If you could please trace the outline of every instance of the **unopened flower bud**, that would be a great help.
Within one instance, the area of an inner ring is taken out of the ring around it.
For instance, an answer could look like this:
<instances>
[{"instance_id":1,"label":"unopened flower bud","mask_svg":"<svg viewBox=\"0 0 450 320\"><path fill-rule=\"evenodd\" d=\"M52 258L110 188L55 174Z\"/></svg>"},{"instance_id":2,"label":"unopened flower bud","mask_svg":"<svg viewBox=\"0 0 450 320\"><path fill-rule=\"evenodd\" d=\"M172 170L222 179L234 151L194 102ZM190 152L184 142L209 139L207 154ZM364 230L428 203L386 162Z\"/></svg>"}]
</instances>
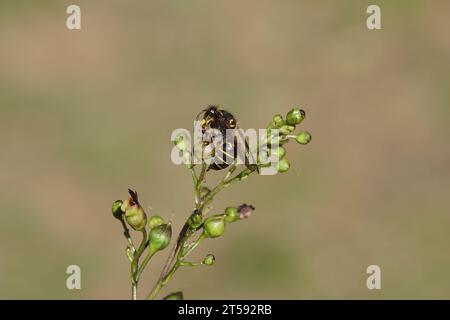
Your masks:
<instances>
[{"instance_id":1,"label":"unopened flower bud","mask_svg":"<svg viewBox=\"0 0 450 320\"><path fill-rule=\"evenodd\" d=\"M152 215L148 220L148 225L150 229L152 229L160 225L164 224L164 220L161 216L157 215Z\"/></svg>"},{"instance_id":2,"label":"unopened flower bud","mask_svg":"<svg viewBox=\"0 0 450 320\"><path fill-rule=\"evenodd\" d=\"M113 203L112 208L112 212L113 216L117 219L122 220L122 216L124 212L121 209L121 205L122 207L123 201L121 200L117 200Z\"/></svg>"},{"instance_id":3,"label":"unopened flower bud","mask_svg":"<svg viewBox=\"0 0 450 320\"><path fill-rule=\"evenodd\" d=\"M310 133L305 131L301 132L296 136L296 141L300 144L304 145L308 144L311 141L312 137Z\"/></svg>"},{"instance_id":4,"label":"unopened flower bud","mask_svg":"<svg viewBox=\"0 0 450 320\"><path fill-rule=\"evenodd\" d=\"M211 254L208 254L204 259L202 263L205 265L210 266L214 264L215 260L215 256Z\"/></svg>"},{"instance_id":5,"label":"unopened flower bud","mask_svg":"<svg viewBox=\"0 0 450 320\"><path fill-rule=\"evenodd\" d=\"M273 128L279 128L285 124L285 122L282 117L282 116L278 114L273 117L270 127L271 126Z\"/></svg>"},{"instance_id":6,"label":"unopened flower bud","mask_svg":"<svg viewBox=\"0 0 450 320\"><path fill-rule=\"evenodd\" d=\"M228 207L225 209L225 213L224 218L226 222L231 223L236 221L240 219L240 216L236 207Z\"/></svg>"},{"instance_id":7,"label":"unopened flower bud","mask_svg":"<svg viewBox=\"0 0 450 320\"><path fill-rule=\"evenodd\" d=\"M172 231L171 225L169 224L162 224L150 230L149 241L149 246L150 250L154 252L165 249L169 244L171 239Z\"/></svg>"},{"instance_id":8,"label":"unopened flower bud","mask_svg":"<svg viewBox=\"0 0 450 320\"><path fill-rule=\"evenodd\" d=\"M305 111L301 109L293 108L295 109L290 110L287 115L286 118L286 123L293 126L297 125L301 123L305 117Z\"/></svg>"},{"instance_id":9,"label":"unopened flower bud","mask_svg":"<svg viewBox=\"0 0 450 320\"><path fill-rule=\"evenodd\" d=\"M220 236L224 233L225 229L225 224L224 217L222 216L212 216L207 219L204 224L203 228L203 232L204 236L211 238L215 238Z\"/></svg>"},{"instance_id":10,"label":"unopened flower bud","mask_svg":"<svg viewBox=\"0 0 450 320\"><path fill-rule=\"evenodd\" d=\"M241 219L245 219L249 217L255 209L256 208L251 205L243 204L237 208L237 212L239 213L239 218Z\"/></svg>"},{"instance_id":11,"label":"unopened flower bud","mask_svg":"<svg viewBox=\"0 0 450 320\"><path fill-rule=\"evenodd\" d=\"M290 165L289 161L285 158L283 158L279 160L277 167L277 169L279 173L283 173L289 170L290 166Z\"/></svg>"}]
</instances>

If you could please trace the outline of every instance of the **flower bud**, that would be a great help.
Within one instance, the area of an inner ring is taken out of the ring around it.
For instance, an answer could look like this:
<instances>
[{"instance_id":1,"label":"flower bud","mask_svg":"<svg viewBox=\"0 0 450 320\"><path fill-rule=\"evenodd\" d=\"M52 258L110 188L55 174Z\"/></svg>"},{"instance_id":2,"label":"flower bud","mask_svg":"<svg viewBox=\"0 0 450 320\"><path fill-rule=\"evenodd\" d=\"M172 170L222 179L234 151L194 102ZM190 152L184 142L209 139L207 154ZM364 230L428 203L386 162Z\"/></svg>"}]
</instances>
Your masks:
<instances>
[{"instance_id":1,"label":"flower bud","mask_svg":"<svg viewBox=\"0 0 450 320\"><path fill-rule=\"evenodd\" d=\"M305 131L301 132L296 136L296 141L300 144L304 145L308 144L311 141L312 137L310 133Z\"/></svg>"},{"instance_id":2,"label":"flower bud","mask_svg":"<svg viewBox=\"0 0 450 320\"><path fill-rule=\"evenodd\" d=\"M140 205L138 200L138 196L136 192L129 189L128 190L130 197L123 202L121 206L121 210L125 213L125 219L130 226L135 230L140 231L144 229L147 223L147 219L146 215L144 211Z\"/></svg>"},{"instance_id":3,"label":"flower bud","mask_svg":"<svg viewBox=\"0 0 450 320\"><path fill-rule=\"evenodd\" d=\"M189 217L188 222L191 228L196 229L201 225L203 218L201 212L198 210L197 210Z\"/></svg>"},{"instance_id":4,"label":"flower bud","mask_svg":"<svg viewBox=\"0 0 450 320\"><path fill-rule=\"evenodd\" d=\"M204 224L203 229L203 234L207 237L211 238L215 238L220 236L224 233L225 229L225 224L224 217L222 216L212 216L207 219Z\"/></svg>"},{"instance_id":5,"label":"flower bud","mask_svg":"<svg viewBox=\"0 0 450 320\"><path fill-rule=\"evenodd\" d=\"M237 212L239 213L239 218L241 219L245 219L249 217L255 209L256 208L251 205L248 205L244 203L237 208Z\"/></svg>"},{"instance_id":6,"label":"flower bud","mask_svg":"<svg viewBox=\"0 0 450 320\"><path fill-rule=\"evenodd\" d=\"M290 165L289 161L285 158L283 158L279 160L277 167L277 169L279 173L283 173L289 170L290 166Z\"/></svg>"},{"instance_id":7,"label":"flower bud","mask_svg":"<svg viewBox=\"0 0 450 320\"><path fill-rule=\"evenodd\" d=\"M215 260L215 256L211 254L208 254L204 259L202 263L205 265L210 266L214 264Z\"/></svg>"},{"instance_id":8,"label":"flower bud","mask_svg":"<svg viewBox=\"0 0 450 320\"><path fill-rule=\"evenodd\" d=\"M301 109L293 108L295 109L290 110L287 115L286 118L286 123L293 126L297 125L301 123L305 117L305 111Z\"/></svg>"},{"instance_id":9,"label":"flower bud","mask_svg":"<svg viewBox=\"0 0 450 320\"><path fill-rule=\"evenodd\" d=\"M285 122L280 114L278 114L274 116L271 123L271 127L274 128L279 128L285 124Z\"/></svg>"},{"instance_id":10,"label":"flower bud","mask_svg":"<svg viewBox=\"0 0 450 320\"><path fill-rule=\"evenodd\" d=\"M144 229L147 222L146 214L142 208L139 204L135 204L133 205L128 207L125 212L125 218L127 222L134 230L139 231L143 230Z\"/></svg>"},{"instance_id":11,"label":"flower bud","mask_svg":"<svg viewBox=\"0 0 450 320\"><path fill-rule=\"evenodd\" d=\"M169 224L162 224L150 230L149 241L149 246L150 250L154 252L165 249L169 244L171 239L172 231L171 225Z\"/></svg>"},{"instance_id":12,"label":"flower bud","mask_svg":"<svg viewBox=\"0 0 450 320\"><path fill-rule=\"evenodd\" d=\"M117 200L113 203L112 208L112 212L113 216L117 219L122 220L123 211L121 209L121 205L122 207L123 201L121 200Z\"/></svg>"},{"instance_id":13,"label":"flower bud","mask_svg":"<svg viewBox=\"0 0 450 320\"><path fill-rule=\"evenodd\" d=\"M284 135L287 135L293 132L295 128L295 126L289 125L284 125L279 128L279 132Z\"/></svg>"},{"instance_id":14,"label":"flower bud","mask_svg":"<svg viewBox=\"0 0 450 320\"><path fill-rule=\"evenodd\" d=\"M148 220L148 225L150 229L152 229L160 225L164 224L164 220L161 216L157 215L152 215Z\"/></svg>"},{"instance_id":15,"label":"flower bud","mask_svg":"<svg viewBox=\"0 0 450 320\"><path fill-rule=\"evenodd\" d=\"M239 212L238 214L238 209L235 207L228 207L225 209L225 213L224 218L226 222L231 223L236 221L240 219Z\"/></svg>"}]
</instances>

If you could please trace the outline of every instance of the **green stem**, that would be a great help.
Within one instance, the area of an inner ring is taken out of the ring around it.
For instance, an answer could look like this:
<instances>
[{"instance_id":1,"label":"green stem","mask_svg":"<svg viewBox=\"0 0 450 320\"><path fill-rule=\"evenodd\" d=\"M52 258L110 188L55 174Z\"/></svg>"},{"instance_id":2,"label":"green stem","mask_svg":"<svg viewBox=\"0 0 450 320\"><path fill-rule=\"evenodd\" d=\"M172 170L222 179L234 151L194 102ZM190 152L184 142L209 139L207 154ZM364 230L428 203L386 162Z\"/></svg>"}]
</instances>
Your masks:
<instances>
[{"instance_id":1,"label":"green stem","mask_svg":"<svg viewBox=\"0 0 450 320\"><path fill-rule=\"evenodd\" d=\"M150 248L147 255L140 266L137 272L136 279L137 282L139 282L139 280L146 266L152 257L157 251L155 250L151 250L151 246Z\"/></svg>"},{"instance_id":2,"label":"green stem","mask_svg":"<svg viewBox=\"0 0 450 320\"><path fill-rule=\"evenodd\" d=\"M129 230L123 218L123 216L120 220L124 231L123 234L126 239L127 239L128 245L134 254L135 251L135 248L133 243L132 240L131 236L129 232Z\"/></svg>"},{"instance_id":3,"label":"green stem","mask_svg":"<svg viewBox=\"0 0 450 320\"><path fill-rule=\"evenodd\" d=\"M131 263L131 268L130 272L132 291L132 300L137 300L137 288L138 284L137 275L139 260L140 257L144 251L146 247L147 239L147 232L144 227L142 231L142 235L143 237L139 247L136 253L135 253L133 261Z\"/></svg>"},{"instance_id":4,"label":"green stem","mask_svg":"<svg viewBox=\"0 0 450 320\"><path fill-rule=\"evenodd\" d=\"M154 299L159 292L170 280L175 273L183 263L185 258L203 241L204 237L202 234L195 242L183 255L183 251L186 242L195 231L189 225L187 221L178 237L179 241L174 246L171 253L168 258L157 282L149 294L146 299ZM256 170L246 168L234 177L230 178L236 169L237 168L236 164L231 165L225 177L202 199L198 196L205 176L207 167L205 163L202 163L202 168L195 187L196 195L196 209L203 213L205 208L214 198L220 191L234 183L243 179L243 177L249 175ZM176 258L176 261L170 269L170 266Z\"/></svg>"},{"instance_id":5,"label":"green stem","mask_svg":"<svg viewBox=\"0 0 450 320\"><path fill-rule=\"evenodd\" d=\"M190 246L188 250L183 254L182 254L180 259L178 260L184 260L191 252L197 248L197 247L205 238L205 237L202 233L198 238L193 244L194 245Z\"/></svg>"}]
</instances>

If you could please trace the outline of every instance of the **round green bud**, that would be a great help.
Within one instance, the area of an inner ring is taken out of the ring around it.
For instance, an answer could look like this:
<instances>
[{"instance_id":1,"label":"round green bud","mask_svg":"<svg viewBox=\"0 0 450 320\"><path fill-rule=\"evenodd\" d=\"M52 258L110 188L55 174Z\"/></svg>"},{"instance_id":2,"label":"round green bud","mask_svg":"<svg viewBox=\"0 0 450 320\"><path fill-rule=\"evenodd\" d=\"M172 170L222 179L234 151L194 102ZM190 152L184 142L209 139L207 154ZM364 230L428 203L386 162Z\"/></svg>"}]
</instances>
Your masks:
<instances>
[{"instance_id":1,"label":"round green bud","mask_svg":"<svg viewBox=\"0 0 450 320\"><path fill-rule=\"evenodd\" d=\"M295 128L294 126L290 125L284 125L279 128L279 133L285 135L287 135L293 132Z\"/></svg>"},{"instance_id":2,"label":"round green bud","mask_svg":"<svg viewBox=\"0 0 450 320\"><path fill-rule=\"evenodd\" d=\"M301 109L294 108L287 113L286 120L287 124L295 126L301 123L305 117L305 111Z\"/></svg>"},{"instance_id":3,"label":"round green bud","mask_svg":"<svg viewBox=\"0 0 450 320\"><path fill-rule=\"evenodd\" d=\"M185 143L185 138L183 134L180 134L176 136L174 143L177 148L182 151L185 151L187 148L186 141Z\"/></svg>"},{"instance_id":4,"label":"round green bud","mask_svg":"<svg viewBox=\"0 0 450 320\"><path fill-rule=\"evenodd\" d=\"M289 170L290 166L290 165L289 161L285 158L283 158L279 160L278 164L277 169L279 173L283 173Z\"/></svg>"},{"instance_id":5,"label":"round green bud","mask_svg":"<svg viewBox=\"0 0 450 320\"><path fill-rule=\"evenodd\" d=\"M312 137L310 133L305 131L301 132L296 136L296 141L300 144L304 145L308 144L311 141Z\"/></svg>"},{"instance_id":6,"label":"round green bud","mask_svg":"<svg viewBox=\"0 0 450 320\"><path fill-rule=\"evenodd\" d=\"M151 250L157 251L165 249L169 244L170 242L172 233L172 229L170 224L162 224L150 230L149 241L149 245Z\"/></svg>"},{"instance_id":7,"label":"round green bud","mask_svg":"<svg viewBox=\"0 0 450 320\"><path fill-rule=\"evenodd\" d=\"M148 220L148 225L150 229L152 229L160 225L164 224L164 220L161 216L157 215L152 215Z\"/></svg>"},{"instance_id":8,"label":"round green bud","mask_svg":"<svg viewBox=\"0 0 450 320\"><path fill-rule=\"evenodd\" d=\"M123 211L122 212L121 207L123 203L123 201L121 200L117 200L113 203L112 208L112 213L115 218L120 220L122 219Z\"/></svg>"},{"instance_id":9,"label":"round green bud","mask_svg":"<svg viewBox=\"0 0 450 320\"><path fill-rule=\"evenodd\" d=\"M224 217L222 216L212 216L205 221L203 228L203 234L207 237L211 238L215 238L220 236L224 233L225 229L225 224Z\"/></svg>"},{"instance_id":10,"label":"round green bud","mask_svg":"<svg viewBox=\"0 0 450 320\"><path fill-rule=\"evenodd\" d=\"M272 120L271 127L275 128L279 128L285 124L285 122L280 114L278 114L274 116Z\"/></svg>"},{"instance_id":11,"label":"round green bud","mask_svg":"<svg viewBox=\"0 0 450 320\"><path fill-rule=\"evenodd\" d=\"M208 254L204 259L202 263L205 265L210 266L214 264L215 260L215 256L211 254Z\"/></svg>"},{"instance_id":12,"label":"round green bud","mask_svg":"<svg viewBox=\"0 0 450 320\"><path fill-rule=\"evenodd\" d=\"M140 206L136 204L135 205L128 207L125 212L125 218L127 222L134 230L139 231L143 230L145 227L147 222L147 218L145 213L141 206Z\"/></svg>"},{"instance_id":13,"label":"round green bud","mask_svg":"<svg viewBox=\"0 0 450 320\"><path fill-rule=\"evenodd\" d=\"M224 218L226 222L231 223L236 221L240 219L240 216L238 211L236 207L228 207L225 209L225 213Z\"/></svg>"}]
</instances>

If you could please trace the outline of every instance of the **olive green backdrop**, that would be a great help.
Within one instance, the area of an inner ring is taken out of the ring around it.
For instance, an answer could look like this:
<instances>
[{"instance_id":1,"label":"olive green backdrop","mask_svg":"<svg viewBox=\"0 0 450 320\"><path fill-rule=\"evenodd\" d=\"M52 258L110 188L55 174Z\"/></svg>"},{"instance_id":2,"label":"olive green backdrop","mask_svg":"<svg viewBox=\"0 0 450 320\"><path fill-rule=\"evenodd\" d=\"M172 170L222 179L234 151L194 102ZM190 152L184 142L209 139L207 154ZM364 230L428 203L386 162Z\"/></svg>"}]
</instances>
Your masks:
<instances>
[{"instance_id":1,"label":"olive green backdrop","mask_svg":"<svg viewBox=\"0 0 450 320\"><path fill-rule=\"evenodd\" d=\"M164 292L183 290L187 298L289 298L450 298L450 228L450 151L449 147L450 93L450 3L446 1L123 1L76 1L82 11L82 30L66 30L66 8L72 1L1 1L0 12L0 298L129 299L129 267L119 224L110 216L111 201L125 197L128 186L138 190L143 205L166 218L173 217L176 232L193 206L190 175L185 168L170 163L170 134L174 128L190 128L194 116L206 105L216 103L234 113L243 127L263 128L275 113L284 113L294 106L304 107L308 115L301 127L314 135L309 146L288 145L288 156L293 168L284 175L254 177L220 194L214 207L217 212L229 204L252 203L257 209L250 219L228 226L225 237L205 242L195 257L213 252L217 258L215 267L182 269ZM382 9L382 31L369 31L366 27L366 6L377 3ZM66 266L77 263L82 269L82 290L66 290ZM382 290L366 289L366 268L373 263L382 266ZM150 288L167 252L157 256L142 281L141 296Z\"/></svg>"}]
</instances>

